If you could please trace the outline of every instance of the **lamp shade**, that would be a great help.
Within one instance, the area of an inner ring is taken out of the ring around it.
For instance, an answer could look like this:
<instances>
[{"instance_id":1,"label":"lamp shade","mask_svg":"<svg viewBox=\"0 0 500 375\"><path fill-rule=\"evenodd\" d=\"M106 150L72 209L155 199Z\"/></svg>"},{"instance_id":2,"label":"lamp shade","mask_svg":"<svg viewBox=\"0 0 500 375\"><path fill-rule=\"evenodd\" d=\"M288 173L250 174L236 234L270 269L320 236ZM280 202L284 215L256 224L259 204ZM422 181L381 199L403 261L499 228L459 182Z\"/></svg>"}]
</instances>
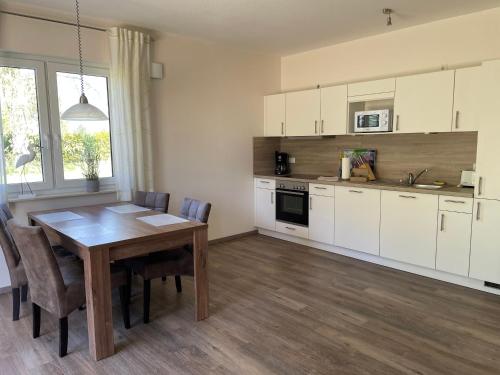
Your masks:
<instances>
[{"instance_id":1,"label":"lamp shade","mask_svg":"<svg viewBox=\"0 0 500 375\"><path fill-rule=\"evenodd\" d=\"M61 115L61 119L69 121L103 121L108 120L108 117L98 108L88 103L86 96L83 93L80 98L80 102L70 107Z\"/></svg>"}]
</instances>

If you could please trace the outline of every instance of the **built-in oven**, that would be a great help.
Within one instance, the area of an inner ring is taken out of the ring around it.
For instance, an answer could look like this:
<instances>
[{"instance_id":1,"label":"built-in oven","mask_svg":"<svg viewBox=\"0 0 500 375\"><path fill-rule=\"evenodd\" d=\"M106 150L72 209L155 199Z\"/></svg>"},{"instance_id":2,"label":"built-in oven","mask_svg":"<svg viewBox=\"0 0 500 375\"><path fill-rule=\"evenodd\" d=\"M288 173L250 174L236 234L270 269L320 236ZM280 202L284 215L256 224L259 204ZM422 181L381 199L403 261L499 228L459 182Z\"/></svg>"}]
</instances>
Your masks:
<instances>
[{"instance_id":1,"label":"built-in oven","mask_svg":"<svg viewBox=\"0 0 500 375\"><path fill-rule=\"evenodd\" d=\"M308 183L304 182L289 180L276 180L276 220L279 221L299 225L308 226L308 211Z\"/></svg>"}]
</instances>

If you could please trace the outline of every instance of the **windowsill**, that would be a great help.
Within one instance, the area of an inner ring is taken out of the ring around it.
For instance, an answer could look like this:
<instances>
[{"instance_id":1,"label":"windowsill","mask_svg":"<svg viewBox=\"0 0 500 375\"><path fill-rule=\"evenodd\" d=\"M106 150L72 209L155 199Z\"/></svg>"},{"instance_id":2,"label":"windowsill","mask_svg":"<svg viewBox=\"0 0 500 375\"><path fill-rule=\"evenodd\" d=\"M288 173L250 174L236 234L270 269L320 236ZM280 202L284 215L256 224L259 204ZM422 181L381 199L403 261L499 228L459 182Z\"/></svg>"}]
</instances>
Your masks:
<instances>
[{"instance_id":1,"label":"windowsill","mask_svg":"<svg viewBox=\"0 0 500 375\"><path fill-rule=\"evenodd\" d=\"M24 198L9 198L8 201L10 203L19 203L33 201L53 199L73 197L87 196L91 196L107 194L116 193L116 190L112 189L108 190L103 190L96 192L85 192L85 191L62 193L44 194L38 195L34 197Z\"/></svg>"}]
</instances>

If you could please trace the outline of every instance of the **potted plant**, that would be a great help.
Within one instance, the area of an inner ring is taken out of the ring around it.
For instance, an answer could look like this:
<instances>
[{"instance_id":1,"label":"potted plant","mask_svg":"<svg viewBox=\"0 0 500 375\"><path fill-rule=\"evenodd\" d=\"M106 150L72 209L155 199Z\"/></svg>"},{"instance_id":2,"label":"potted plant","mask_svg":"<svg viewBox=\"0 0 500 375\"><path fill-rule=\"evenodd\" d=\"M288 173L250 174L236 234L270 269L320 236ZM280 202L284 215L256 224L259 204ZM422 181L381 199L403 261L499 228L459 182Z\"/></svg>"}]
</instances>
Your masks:
<instances>
[{"instance_id":1,"label":"potted plant","mask_svg":"<svg viewBox=\"0 0 500 375\"><path fill-rule=\"evenodd\" d=\"M95 192L99 191L99 166L101 158L100 152L99 145L96 139L93 135L85 134L84 133L82 141L83 149L81 160L82 172L85 177L86 181L86 188L87 192Z\"/></svg>"}]
</instances>

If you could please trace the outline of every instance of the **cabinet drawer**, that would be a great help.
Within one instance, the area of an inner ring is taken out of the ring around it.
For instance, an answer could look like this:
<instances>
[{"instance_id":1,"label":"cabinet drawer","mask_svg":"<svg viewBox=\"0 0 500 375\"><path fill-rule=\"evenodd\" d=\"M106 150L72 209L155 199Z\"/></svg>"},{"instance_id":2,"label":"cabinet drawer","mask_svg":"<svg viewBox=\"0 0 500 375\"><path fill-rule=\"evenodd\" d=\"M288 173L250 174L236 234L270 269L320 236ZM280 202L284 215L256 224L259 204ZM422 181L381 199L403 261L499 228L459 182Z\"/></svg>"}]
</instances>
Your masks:
<instances>
[{"instance_id":1,"label":"cabinet drawer","mask_svg":"<svg viewBox=\"0 0 500 375\"><path fill-rule=\"evenodd\" d=\"M444 211L448 211L466 213L472 213L473 207L473 198L467 198L451 196L439 196L439 210Z\"/></svg>"},{"instance_id":2,"label":"cabinet drawer","mask_svg":"<svg viewBox=\"0 0 500 375\"><path fill-rule=\"evenodd\" d=\"M329 196L333 197L335 189L334 185L313 184L311 182L309 185L309 193L310 195Z\"/></svg>"},{"instance_id":3,"label":"cabinet drawer","mask_svg":"<svg viewBox=\"0 0 500 375\"><path fill-rule=\"evenodd\" d=\"M270 189L274 190L275 188L275 180L273 179L255 178L255 187L258 188Z\"/></svg>"},{"instance_id":4,"label":"cabinet drawer","mask_svg":"<svg viewBox=\"0 0 500 375\"><path fill-rule=\"evenodd\" d=\"M388 92L395 91L396 82L395 78L387 78L389 79L384 79L365 82L360 82L348 85L348 96L355 96Z\"/></svg>"},{"instance_id":5,"label":"cabinet drawer","mask_svg":"<svg viewBox=\"0 0 500 375\"><path fill-rule=\"evenodd\" d=\"M279 222L277 220L276 225L276 231L282 233L283 233L294 236L303 238L308 239L309 235L307 227L300 226L287 223Z\"/></svg>"}]
</instances>

